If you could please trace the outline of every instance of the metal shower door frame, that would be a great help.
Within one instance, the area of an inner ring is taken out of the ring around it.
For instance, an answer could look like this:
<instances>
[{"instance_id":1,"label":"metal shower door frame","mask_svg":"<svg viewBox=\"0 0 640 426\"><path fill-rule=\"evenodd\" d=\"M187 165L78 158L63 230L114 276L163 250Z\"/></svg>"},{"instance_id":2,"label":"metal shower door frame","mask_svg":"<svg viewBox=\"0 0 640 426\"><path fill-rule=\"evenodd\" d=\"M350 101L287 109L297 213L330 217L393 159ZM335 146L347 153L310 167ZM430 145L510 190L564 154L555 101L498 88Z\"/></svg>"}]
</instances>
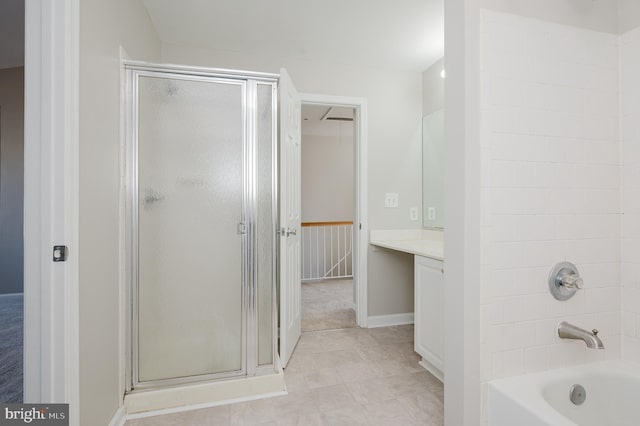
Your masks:
<instances>
[{"instance_id":1,"label":"metal shower door frame","mask_svg":"<svg viewBox=\"0 0 640 426\"><path fill-rule=\"evenodd\" d=\"M125 79L125 179L124 186L125 194L126 262L129 296L127 336L128 348L126 375L127 392L208 381L231 379L270 373L274 371L277 353L276 292L277 264L277 239L275 233L278 224L277 175L277 75L214 69L159 65L128 61L124 63ZM138 293L139 288L138 273L138 199L139 195L138 180L138 154L139 140L138 135L139 115L138 81L142 77L148 77L238 85L242 87L243 144L243 183L242 212L239 221L245 224L247 232L242 236L242 308L241 344L242 366L240 370L140 382L138 377L139 353ZM258 366L258 340L257 277L254 269L257 264L255 224L257 219L256 204L256 123L257 84L265 84L273 86L272 185L274 254L273 259L273 333L272 338L273 364Z\"/></svg>"}]
</instances>

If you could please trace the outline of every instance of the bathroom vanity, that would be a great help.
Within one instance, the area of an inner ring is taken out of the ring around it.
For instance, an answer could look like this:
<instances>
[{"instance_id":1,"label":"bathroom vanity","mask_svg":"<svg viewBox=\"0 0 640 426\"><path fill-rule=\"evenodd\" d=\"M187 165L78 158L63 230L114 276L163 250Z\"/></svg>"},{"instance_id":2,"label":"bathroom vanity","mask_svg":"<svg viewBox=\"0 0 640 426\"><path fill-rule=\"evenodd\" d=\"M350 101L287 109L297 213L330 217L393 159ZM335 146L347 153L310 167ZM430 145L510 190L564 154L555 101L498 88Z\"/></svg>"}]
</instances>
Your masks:
<instances>
[{"instance_id":1,"label":"bathroom vanity","mask_svg":"<svg viewBox=\"0 0 640 426\"><path fill-rule=\"evenodd\" d=\"M388 249L414 254L414 349L422 358L420 364L440 380L443 381L443 341L444 267L443 232L430 230L374 231L370 234L370 244Z\"/></svg>"}]
</instances>

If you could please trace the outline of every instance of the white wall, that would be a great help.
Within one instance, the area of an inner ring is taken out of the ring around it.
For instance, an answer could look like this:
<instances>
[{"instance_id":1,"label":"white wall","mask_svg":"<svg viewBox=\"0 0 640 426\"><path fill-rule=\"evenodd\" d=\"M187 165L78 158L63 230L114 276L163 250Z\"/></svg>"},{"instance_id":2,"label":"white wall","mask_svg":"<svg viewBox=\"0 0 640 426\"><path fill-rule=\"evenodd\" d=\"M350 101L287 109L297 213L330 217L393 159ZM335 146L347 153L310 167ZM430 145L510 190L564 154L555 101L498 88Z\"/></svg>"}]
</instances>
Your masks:
<instances>
[{"instance_id":1,"label":"white wall","mask_svg":"<svg viewBox=\"0 0 640 426\"><path fill-rule=\"evenodd\" d=\"M24 168L24 67L0 69L0 294L7 293L23 293L23 226Z\"/></svg>"},{"instance_id":2,"label":"white wall","mask_svg":"<svg viewBox=\"0 0 640 426\"><path fill-rule=\"evenodd\" d=\"M617 39L615 35L484 10L481 15L482 119L482 286L481 327L482 381L596 360L616 358L621 356L620 215L620 192ZM585 281L585 288L569 301L558 302L548 292L547 275L553 265L562 260L574 261ZM583 342L562 340L556 336L556 326L563 319L587 329L598 328L606 347L603 351L588 350Z\"/></svg>"},{"instance_id":3,"label":"white wall","mask_svg":"<svg viewBox=\"0 0 640 426\"><path fill-rule=\"evenodd\" d=\"M353 159L354 141L353 122L319 121L308 125L303 121L302 131L302 222L352 221L354 217L354 164Z\"/></svg>"},{"instance_id":4,"label":"white wall","mask_svg":"<svg viewBox=\"0 0 640 426\"><path fill-rule=\"evenodd\" d=\"M640 363L640 123L638 119L640 115L640 28L636 28L620 36L620 89L622 184L622 288L623 330L623 355L625 359Z\"/></svg>"},{"instance_id":5,"label":"white wall","mask_svg":"<svg viewBox=\"0 0 640 426\"><path fill-rule=\"evenodd\" d=\"M139 0L83 0L80 5L80 266L80 425L106 425L122 402L123 392L121 388L122 372L119 364L120 352L118 335L122 316L119 312L119 284L120 270L125 267L119 263L120 115L120 46L124 47L133 59L158 61L160 57L160 45L146 12Z\"/></svg>"},{"instance_id":6,"label":"white wall","mask_svg":"<svg viewBox=\"0 0 640 426\"><path fill-rule=\"evenodd\" d=\"M299 92L368 98L368 134L369 204L368 209L370 229L408 229L420 227L420 222L409 220L409 208L421 205L421 125L422 107L421 74L417 72L404 72L310 61L291 57L279 57L262 54L207 50L198 48L163 44L162 62L278 73L281 67L287 68ZM369 246L369 298L368 305L369 315L380 315L413 312L413 283L411 269L407 272L408 262L398 262L387 251L375 250ZM399 193L399 209L384 209L384 195L387 191Z\"/></svg>"}]
</instances>

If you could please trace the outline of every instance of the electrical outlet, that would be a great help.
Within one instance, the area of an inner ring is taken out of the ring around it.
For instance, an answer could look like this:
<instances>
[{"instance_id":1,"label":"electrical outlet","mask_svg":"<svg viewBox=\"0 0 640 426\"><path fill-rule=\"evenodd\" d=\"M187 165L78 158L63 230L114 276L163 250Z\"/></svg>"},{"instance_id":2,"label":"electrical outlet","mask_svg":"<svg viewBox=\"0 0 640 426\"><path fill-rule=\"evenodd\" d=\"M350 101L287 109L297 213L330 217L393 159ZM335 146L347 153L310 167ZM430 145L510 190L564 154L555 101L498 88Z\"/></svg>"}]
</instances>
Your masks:
<instances>
[{"instance_id":1,"label":"electrical outlet","mask_svg":"<svg viewBox=\"0 0 640 426\"><path fill-rule=\"evenodd\" d=\"M399 202L399 195L396 193L386 193L385 196L385 208L398 208Z\"/></svg>"},{"instance_id":2,"label":"electrical outlet","mask_svg":"<svg viewBox=\"0 0 640 426\"><path fill-rule=\"evenodd\" d=\"M413 221L417 221L418 219L418 209L417 207L414 207L410 208L410 220Z\"/></svg>"},{"instance_id":3,"label":"electrical outlet","mask_svg":"<svg viewBox=\"0 0 640 426\"><path fill-rule=\"evenodd\" d=\"M434 207L429 207L427 217L428 215L428 220L432 221L436 220L436 208Z\"/></svg>"}]
</instances>

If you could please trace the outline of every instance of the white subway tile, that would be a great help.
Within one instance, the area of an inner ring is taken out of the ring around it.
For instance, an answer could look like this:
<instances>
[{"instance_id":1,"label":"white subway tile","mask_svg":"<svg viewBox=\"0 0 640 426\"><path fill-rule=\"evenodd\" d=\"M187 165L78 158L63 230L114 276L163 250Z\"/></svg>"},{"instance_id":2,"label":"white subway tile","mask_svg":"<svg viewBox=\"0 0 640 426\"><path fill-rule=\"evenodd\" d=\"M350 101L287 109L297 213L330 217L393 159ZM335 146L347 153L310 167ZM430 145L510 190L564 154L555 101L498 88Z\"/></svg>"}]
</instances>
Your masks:
<instances>
[{"instance_id":1,"label":"white subway tile","mask_svg":"<svg viewBox=\"0 0 640 426\"><path fill-rule=\"evenodd\" d=\"M526 373L532 373L542 371L546 369L546 346L539 346L537 347L527 348L525 352L525 367Z\"/></svg>"},{"instance_id":2,"label":"white subway tile","mask_svg":"<svg viewBox=\"0 0 640 426\"><path fill-rule=\"evenodd\" d=\"M483 294L482 323L483 345L484 379L536 371L599 359L609 359L621 354L624 309L625 354L640 359L639 331L640 311L640 119L640 83L618 96L617 36L510 15L482 10L481 48L482 86L482 184ZM585 288L567 302L556 301L548 292L547 275L552 265L564 259L576 263L585 281ZM583 342L571 342L557 338L556 327L560 320L567 320L584 328L599 328L607 349L603 351L587 351ZM626 36L620 63L628 68L620 73L620 81L635 83L640 72L640 29L635 38ZM621 211L629 215L622 220ZM614 66L602 65L609 60Z\"/></svg>"},{"instance_id":3,"label":"white subway tile","mask_svg":"<svg viewBox=\"0 0 640 426\"><path fill-rule=\"evenodd\" d=\"M622 297L624 310L628 312L640 313L640 289L632 287L626 287L626 286L622 288Z\"/></svg>"},{"instance_id":4,"label":"white subway tile","mask_svg":"<svg viewBox=\"0 0 640 426\"><path fill-rule=\"evenodd\" d=\"M519 236L522 241L537 241L552 240L555 238L556 228L556 216L548 215L524 215L518 216L519 220L518 225Z\"/></svg>"},{"instance_id":5,"label":"white subway tile","mask_svg":"<svg viewBox=\"0 0 640 426\"><path fill-rule=\"evenodd\" d=\"M532 267L550 267L554 264L562 257L562 246L555 241L527 241L521 243L523 259L523 266Z\"/></svg>"},{"instance_id":6,"label":"white subway tile","mask_svg":"<svg viewBox=\"0 0 640 426\"><path fill-rule=\"evenodd\" d=\"M525 266L525 263L523 255L523 243L519 242L497 242L493 244L493 251L494 255L493 264L496 268L516 268Z\"/></svg>"},{"instance_id":7,"label":"white subway tile","mask_svg":"<svg viewBox=\"0 0 640 426\"><path fill-rule=\"evenodd\" d=\"M569 363L569 359L568 350L566 346L561 343L558 343L547 346L546 351L546 364L548 369L553 369L566 367Z\"/></svg>"},{"instance_id":8,"label":"white subway tile","mask_svg":"<svg viewBox=\"0 0 640 426\"><path fill-rule=\"evenodd\" d=\"M640 284L640 263L626 261L622 263L622 281L623 287L629 288L638 287ZM628 256L635 260L635 257L630 254L625 255Z\"/></svg>"},{"instance_id":9,"label":"white subway tile","mask_svg":"<svg viewBox=\"0 0 640 426\"><path fill-rule=\"evenodd\" d=\"M620 287L605 287L603 288L588 288L584 289L586 296L586 312L600 312L619 311L621 306L621 296Z\"/></svg>"},{"instance_id":10,"label":"white subway tile","mask_svg":"<svg viewBox=\"0 0 640 426\"><path fill-rule=\"evenodd\" d=\"M637 337L638 314L629 312L623 312L623 335L627 337Z\"/></svg>"},{"instance_id":11,"label":"white subway tile","mask_svg":"<svg viewBox=\"0 0 640 426\"><path fill-rule=\"evenodd\" d=\"M508 323L523 322L526 318L526 314L525 310L526 304L526 299L522 296L517 297L507 298L502 301L503 308L503 322Z\"/></svg>"},{"instance_id":12,"label":"white subway tile","mask_svg":"<svg viewBox=\"0 0 640 426\"><path fill-rule=\"evenodd\" d=\"M509 242L518 241L518 216L514 215L499 215L492 218L492 225L491 231L493 240L497 242Z\"/></svg>"},{"instance_id":13,"label":"white subway tile","mask_svg":"<svg viewBox=\"0 0 640 426\"><path fill-rule=\"evenodd\" d=\"M623 356L625 360L635 362L640 362L640 339L628 337L623 337Z\"/></svg>"},{"instance_id":14,"label":"white subway tile","mask_svg":"<svg viewBox=\"0 0 640 426\"><path fill-rule=\"evenodd\" d=\"M559 301L555 299L549 293L549 297L546 303L546 318L561 318L566 316L566 311L567 305L563 301Z\"/></svg>"},{"instance_id":15,"label":"white subway tile","mask_svg":"<svg viewBox=\"0 0 640 426\"><path fill-rule=\"evenodd\" d=\"M515 323L517 324L496 325L491 327L491 337L495 350L499 351L503 351L519 349L525 347L525 342L527 337L524 331L528 329L526 324L522 323Z\"/></svg>"},{"instance_id":16,"label":"white subway tile","mask_svg":"<svg viewBox=\"0 0 640 426\"><path fill-rule=\"evenodd\" d=\"M493 270L492 273L492 281L491 279L493 297L507 297L516 295L516 285L518 277L517 274L518 271L513 269L504 269L502 270Z\"/></svg>"},{"instance_id":17,"label":"white subway tile","mask_svg":"<svg viewBox=\"0 0 640 426\"><path fill-rule=\"evenodd\" d=\"M526 320L542 320L547 318L546 311L547 313L547 300L551 295L547 293L543 293L541 294L530 295L526 297L526 304L524 308Z\"/></svg>"},{"instance_id":18,"label":"white subway tile","mask_svg":"<svg viewBox=\"0 0 640 426\"><path fill-rule=\"evenodd\" d=\"M578 291L570 300L565 301L566 305L566 314L571 316L574 315L580 315L585 314L588 310L586 299L587 299L585 291Z\"/></svg>"},{"instance_id":19,"label":"white subway tile","mask_svg":"<svg viewBox=\"0 0 640 426\"><path fill-rule=\"evenodd\" d=\"M547 291L546 283L548 272L545 268L523 268L514 270L517 275L516 280L516 295L528 295L539 294Z\"/></svg>"},{"instance_id":20,"label":"white subway tile","mask_svg":"<svg viewBox=\"0 0 640 426\"><path fill-rule=\"evenodd\" d=\"M503 374L506 376L510 376L523 374L525 371L525 358L524 349L515 349L517 350L505 351L503 354Z\"/></svg>"},{"instance_id":21,"label":"white subway tile","mask_svg":"<svg viewBox=\"0 0 640 426\"><path fill-rule=\"evenodd\" d=\"M586 288L620 286L621 278L620 264L617 262L610 262L606 263L588 263L586 264L576 263L581 276L584 280Z\"/></svg>"},{"instance_id":22,"label":"white subway tile","mask_svg":"<svg viewBox=\"0 0 640 426\"><path fill-rule=\"evenodd\" d=\"M533 325L534 340L527 346L529 347L545 345L546 346L556 343L560 341L557 336L557 326L559 322L556 318L547 318L546 319L534 322Z\"/></svg>"}]
</instances>

